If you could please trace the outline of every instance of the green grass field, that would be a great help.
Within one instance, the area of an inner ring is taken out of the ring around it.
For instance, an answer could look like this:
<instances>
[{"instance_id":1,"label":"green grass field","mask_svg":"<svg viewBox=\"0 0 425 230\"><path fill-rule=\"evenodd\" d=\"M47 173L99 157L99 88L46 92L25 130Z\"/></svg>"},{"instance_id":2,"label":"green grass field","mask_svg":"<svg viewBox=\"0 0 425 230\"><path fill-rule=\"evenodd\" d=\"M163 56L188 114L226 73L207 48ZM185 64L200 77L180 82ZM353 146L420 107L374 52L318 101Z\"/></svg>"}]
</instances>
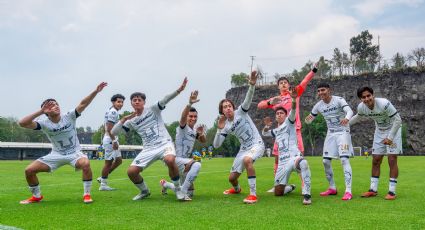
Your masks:
<instances>
[{"instance_id":1,"label":"green grass field","mask_svg":"<svg viewBox=\"0 0 425 230\"><path fill-rule=\"evenodd\" d=\"M254 205L243 204L242 200L248 193L246 174L242 175L240 181L243 191L241 195L226 196L221 193L230 186L227 179L233 158L215 158L211 160L203 160L201 172L196 182L195 199L190 202L178 202L172 192L165 196L160 194L159 180L169 174L161 162L157 162L142 173L153 195L139 202L130 200L138 192L126 176L126 169L131 161L127 160L110 177L109 184L119 190L108 192L98 192L98 183L94 180L92 192L94 203L85 206L82 201L82 193L81 172L74 172L73 167L64 166L52 174L44 173L38 174L44 199L40 204L20 205L19 201L30 196L24 177L24 169L30 161L0 161L0 229L10 226L26 229L241 229L396 229L425 229L425 184L423 178L424 173L425 157L399 157L400 176L398 180L397 199L389 202L383 198L388 190L388 167L386 158L383 163L378 197L365 199L359 195L369 188L371 162L371 158L357 157L351 160L353 171L353 201L341 201L344 189L342 169L339 161L332 162L339 193L336 197L320 197L319 193L328 187L320 157L308 157L312 175L312 206L303 206L299 178L294 173L289 182L297 185L297 189L287 196L277 197L265 192L273 186L273 158L262 158L256 162L258 203ZM103 161L91 161L94 178L99 176Z\"/></svg>"}]
</instances>

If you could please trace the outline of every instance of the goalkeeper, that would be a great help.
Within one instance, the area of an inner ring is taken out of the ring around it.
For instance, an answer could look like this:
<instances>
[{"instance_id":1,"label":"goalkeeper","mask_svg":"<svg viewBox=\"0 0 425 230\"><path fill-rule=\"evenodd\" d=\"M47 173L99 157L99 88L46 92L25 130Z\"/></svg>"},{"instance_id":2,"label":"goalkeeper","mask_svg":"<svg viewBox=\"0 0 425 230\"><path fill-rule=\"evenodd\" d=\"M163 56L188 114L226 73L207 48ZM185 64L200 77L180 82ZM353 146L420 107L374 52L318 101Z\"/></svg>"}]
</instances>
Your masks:
<instances>
[{"instance_id":1,"label":"goalkeeper","mask_svg":"<svg viewBox=\"0 0 425 230\"><path fill-rule=\"evenodd\" d=\"M197 123L198 114L196 109L192 107L193 104L199 101L198 96L198 91L193 91L190 96L189 102L185 107L180 117L179 125L176 129L176 136L175 140L176 152L176 163L179 169L180 178L182 185L181 189L184 195L186 193L184 200L189 201L193 198L194 188L193 184L201 168L201 163L192 159L191 154L196 139L204 144L206 142L205 127L204 125L199 125L195 127L196 121ZM166 194L168 189L174 190L174 184L161 179L160 184L162 187L162 194Z\"/></svg>"}]
</instances>

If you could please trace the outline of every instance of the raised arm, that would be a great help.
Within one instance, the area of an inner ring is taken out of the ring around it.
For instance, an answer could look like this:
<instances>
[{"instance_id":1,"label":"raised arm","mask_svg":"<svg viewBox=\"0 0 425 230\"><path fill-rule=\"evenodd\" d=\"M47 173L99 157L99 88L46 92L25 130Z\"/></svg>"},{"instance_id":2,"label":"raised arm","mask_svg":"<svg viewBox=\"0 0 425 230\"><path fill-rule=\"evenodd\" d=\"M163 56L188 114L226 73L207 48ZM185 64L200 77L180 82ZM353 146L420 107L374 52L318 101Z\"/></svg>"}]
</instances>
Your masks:
<instances>
[{"instance_id":1,"label":"raised arm","mask_svg":"<svg viewBox=\"0 0 425 230\"><path fill-rule=\"evenodd\" d=\"M245 98L241 106L241 107L245 112L249 110L253 97L255 89L255 86L257 79L258 76L256 71L253 71L250 76L249 81L249 87Z\"/></svg>"},{"instance_id":2,"label":"raised arm","mask_svg":"<svg viewBox=\"0 0 425 230\"><path fill-rule=\"evenodd\" d=\"M205 133L206 129L205 125L201 124L196 127L196 136L198 141L202 143L206 143L206 135Z\"/></svg>"},{"instance_id":3,"label":"raised arm","mask_svg":"<svg viewBox=\"0 0 425 230\"><path fill-rule=\"evenodd\" d=\"M313 66L313 68L304 78L301 83L297 86L298 90L298 96L301 96L304 92L309 82L311 81L318 69L317 70L318 63L315 63Z\"/></svg>"},{"instance_id":4,"label":"raised arm","mask_svg":"<svg viewBox=\"0 0 425 230\"><path fill-rule=\"evenodd\" d=\"M265 136L271 137L273 136L272 134L271 127L273 122L272 121L270 117L265 117L263 120L264 125L265 125L263 129L262 130L262 135Z\"/></svg>"},{"instance_id":5,"label":"raised arm","mask_svg":"<svg viewBox=\"0 0 425 230\"><path fill-rule=\"evenodd\" d=\"M31 114L26 116L20 120L18 122L19 125L24 128L32 129L36 129L37 127L37 122L34 121L36 118L43 114L45 114L55 109L56 103L55 101L49 101L45 103L44 103L40 110L37 111Z\"/></svg>"},{"instance_id":6,"label":"raised arm","mask_svg":"<svg viewBox=\"0 0 425 230\"><path fill-rule=\"evenodd\" d=\"M76 108L77 109L75 109L77 113L81 114L92 101L96 96L97 94L103 90L103 88L107 86L107 83L105 82L101 82L96 88L94 91L84 98Z\"/></svg>"},{"instance_id":7,"label":"raised arm","mask_svg":"<svg viewBox=\"0 0 425 230\"><path fill-rule=\"evenodd\" d=\"M163 99L158 102L158 104L160 108L161 109L165 108L165 105L170 101L173 99L185 89L187 82L188 82L187 77L185 77L181 85L177 90L170 94L165 96Z\"/></svg>"},{"instance_id":8,"label":"raised arm","mask_svg":"<svg viewBox=\"0 0 425 230\"><path fill-rule=\"evenodd\" d=\"M220 116L217 122L217 130L213 143L213 147L216 148L220 147L224 141L227 135L227 134L221 132L222 130L225 126L225 122L226 118L224 115L220 115Z\"/></svg>"},{"instance_id":9,"label":"raised arm","mask_svg":"<svg viewBox=\"0 0 425 230\"><path fill-rule=\"evenodd\" d=\"M129 120L136 116L136 113L134 112L129 115L122 117L119 122L116 123L113 127L111 131L111 134L115 136L119 134L122 130L127 131L129 130L123 127L125 126L123 126L127 120Z\"/></svg>"},{"instance_id":10,"label":"raised arm","mask_svg":"<svg viewBox=\"0 0 425 230\"><path fill-rule=\"evenodd\" d=\"M181 115L181 117L179 123L179 124L181 128L185 127L185 126L187 122L187 117L189 113L190 109L194 103L196 103L200 101L198 98L197 100L198 92L196 89L195 91L191 92L190 99L189 97L189 102L185 107Z\"/></svg>"}]
</instances>

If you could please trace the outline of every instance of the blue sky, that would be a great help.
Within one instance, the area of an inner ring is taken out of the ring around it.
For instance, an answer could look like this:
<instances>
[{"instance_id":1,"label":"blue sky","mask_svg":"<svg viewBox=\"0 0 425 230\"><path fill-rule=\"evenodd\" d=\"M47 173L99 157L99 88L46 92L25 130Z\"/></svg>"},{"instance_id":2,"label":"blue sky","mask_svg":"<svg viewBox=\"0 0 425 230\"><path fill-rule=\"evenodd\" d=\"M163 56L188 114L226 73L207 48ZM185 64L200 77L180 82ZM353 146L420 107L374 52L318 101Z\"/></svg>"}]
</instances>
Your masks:
<instances>
[{"instance_id":1,"label":"blue sky","mask_svg":"<svg viewBox=\"0 0 425 230\"><path fill-rule=\"evenodd\" d=\"M375 37L380 36L381 52L387 60L396 52L406 54L416 47L425 47L425 7L424 0L387 0L343 1L321 0L311 1L303 0L293 1L271 0L236 0L232 1L218 0L205 1L185 0L132 1L90 0L82 1L0 0L0 74L1 86L0 95L6 102L0 109L0 116L20 118L38 109L41 101L49 97L57 98L63 110L70 110L101 81L106 81L110 84L94 101L79 120L78 125L96 128L102 124L104 111L110 106L109 98L117 92L128 96L137 90L147 93L147 105L152 104L177 87L186 75L190 79L186 91L173 101L163 113L165 121L169 123L178 119L181 110L187 102L191 90L199 89L201 101L197 105L201 122L210 127L217 114L217 105L230 87L230 74L249 71L251 54L257 57L256 63L268 74L289 72L304 65L309 60L316 60L322 55L329 59L335 47L348 53L349 39L367 28ZM128 100L123 109L131 110Z\"/></svg>"}]
</instances>

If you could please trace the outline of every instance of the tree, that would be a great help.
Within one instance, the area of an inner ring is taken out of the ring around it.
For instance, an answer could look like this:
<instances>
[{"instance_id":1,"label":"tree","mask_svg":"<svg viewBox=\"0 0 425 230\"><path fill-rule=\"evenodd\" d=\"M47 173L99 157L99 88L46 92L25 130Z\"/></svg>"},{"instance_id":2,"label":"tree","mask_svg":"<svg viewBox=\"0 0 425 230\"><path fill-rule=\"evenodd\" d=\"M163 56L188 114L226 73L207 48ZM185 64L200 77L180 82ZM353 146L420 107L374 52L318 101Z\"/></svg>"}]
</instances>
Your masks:
<instances>
[{"instance_id":1,"label":"tree","mask_svg":"<svg viewBox=\"0 0 425 230\"><path fill-rule=\"evenodd\" d=\"M167 130L170 135L171 136L173 141L175 141L176 135L176 129L179 125L179 121L175 121L173 122L169 125L166 125Z\"/></svg>"},{"instance_id":2,"label":"tree","mask_svg":"<svg viewBox=\"0 0 425 230\"><path fill-rule=\"evenodd\" d=\"M242 72L238 74L232 74L231 77L231 81L232 87L244 86L245 85L248 83L248 74Z\"/></svg>"},{"instance_id":3,"label":"tree","mask_svg":"<svg viewBox=\"0 0 425 230\"><path fill-rule=\"evenodd\" d=\"M400 53L397 52L393 57L392 60L393 64L392 68L395 69L399 69L403 68L406 64L406 60L404 56Z\"/></svg>"},{"instance_id":4,"label":"tree","mask_svg":"<svg viewBox=\"0 0 425 230\"><path fill-rule=\"evenodd\" d=\"M335 47L333 56L332 58L334 66L338 71L339 72L339 76L343 75L344 64L343 63L343 56L339 49Z\"/></svg>"},{"instance_id":5,"label":"tree","mask_svg":"<svg viewBox=\"0 0 425 230\"><path fill-rule=\"evenodd\" d=\"M326 60L323 56L321 56L318 62L318 76L323 77L330 77L331 73L331 66L327 63L330 61ZM307 75L309 71L310 73L311 68L311 64L308 69L308 72L306 73Z\"/></svg>"},{"instance_id":6,"label":"tree","mask_svg":"<svg viewBox=\"0 0 425 230\"><path fill-rule=\"evenodd\" d=\"M355 70L352 72L356 71L359 73L370 71L370 72L374 71L376 65L379 61L380 56L379 53L379 45L372 45L372 41L373 37L366 29L358 35L350 39L350 52L353 57Z\"/></svg>"},{"instance_id":7,"label":"tree","mask_svg":"<svg viewBox=\"0 0 425 230\"><path fill-rule=\"evenodd\" d=\"M86 127L86 132L88 133L92 133L93 131L91 127L89 126Z\"/></svg>"},{"instance_id":8,"label":"tree","mask_svg":"<svg viewBox=\"0 0 425 230\"><path fill-rule=\"evenodd\" d=\"M425 65L425 48L421 47L423 48L417 48L411 51L411 52L408 56L409 61L413 61L416 62L417 67L424 67Z\"/></svg>"},{"instance_id":9,"label":"tree","mask_svg":"<svg viewBox=\"0 0 425 230\"><path fill-rule=\"evenodd\" d=\"M320 115L316 117L316 119L310 124L306 124L303 118L302 121L302 135L307 144L310 144L312 151L313 156L315 151L317 140L325 138L327 132L327 128L326 123L322 115ZM308 112L304 113L304 117L308 116Z\"/></svg>"}]
</instances>

